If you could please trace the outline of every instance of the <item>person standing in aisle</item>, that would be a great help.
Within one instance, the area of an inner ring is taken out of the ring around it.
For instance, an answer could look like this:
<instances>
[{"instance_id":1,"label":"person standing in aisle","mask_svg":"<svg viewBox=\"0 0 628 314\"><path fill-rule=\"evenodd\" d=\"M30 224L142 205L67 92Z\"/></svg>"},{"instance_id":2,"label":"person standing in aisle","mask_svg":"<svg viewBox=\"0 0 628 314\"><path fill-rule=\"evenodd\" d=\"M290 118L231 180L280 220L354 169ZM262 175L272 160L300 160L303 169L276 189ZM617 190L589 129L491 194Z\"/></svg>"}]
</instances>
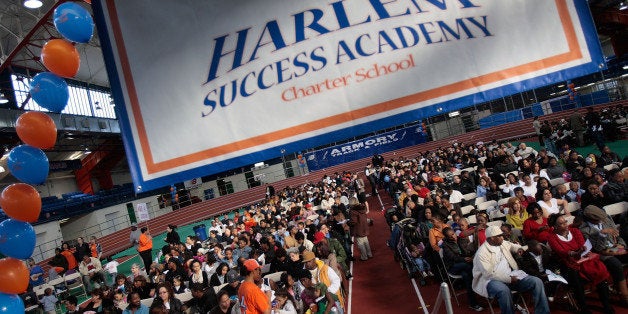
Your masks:
<instances>
[{"instance_id":1,"label":"person standing in aisle","mask_svg":"<svg viewBox=\"0 0 628 314\"><path fill-rule=\"evenodd\" d=\"M130 227L131 228L130 239L130 244L135 247L136 251L138 249L139 241L140 234L141 234L137 227L137 225L136 223L132 223Z\"/></svg>"},{"instance_id":2,"label":"person standing in aisle","mask_svg":"<svg viewBox=\"0 0 628 314\"><path fill-rule=\"evenodd\" d=\"M538 118L539 117L534 117L533 126L534 129L536 134L538 137L538 139L540 146L544 146L543 136L541 132L541 123Z\"/></svg>"},{"instance_id":3,"label":"person standing in aisle","mask_svg":"<svg viewBox=\"0 0 628 314\"><path fill-rule=\"evenodd\" d=\"M369 228L367 214L367 207L363 204L359 203L357 198L353 197L349 199L350 211L350 220L349 222L351 235L355 237L357 246L358 246L360 253L360 260L365 261L373 257L368 240Z\"/></svg>"},{"instance_id":4,"label":"person standing in aisle","mask_svg":"<svg viewBox=\"0 0 628 314\"><path fill-rule=\"evenodd\" d=\"M141 227L141 233L139 237L139 242L138 251L141 258L144 264L146 270L148 270L152 262L152 246L153 248L152 238L148 232L148 227Z\"/></svg>"}]
</instances>

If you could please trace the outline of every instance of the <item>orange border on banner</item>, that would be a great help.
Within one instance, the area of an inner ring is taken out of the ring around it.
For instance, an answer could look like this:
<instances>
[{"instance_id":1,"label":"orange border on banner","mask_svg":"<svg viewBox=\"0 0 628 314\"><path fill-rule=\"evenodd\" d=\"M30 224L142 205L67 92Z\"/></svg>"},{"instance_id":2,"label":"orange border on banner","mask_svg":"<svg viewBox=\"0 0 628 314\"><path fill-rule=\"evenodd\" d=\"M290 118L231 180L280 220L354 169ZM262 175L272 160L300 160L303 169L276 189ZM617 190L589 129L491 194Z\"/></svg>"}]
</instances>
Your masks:
<instances>
[{"instance_id":1,"label":"orange border on banner","mask_svg":"<svg viewBox=\"0 0 628 314\"><path fill-rule=\"evenodd\" d=\"M138 132L140 144L145 160L147 170L149 174L166 170L222 155L283 139L291 136L329 127L352 120L358 119L407 106L413 104L462 91L478 86L485 85L516 76L522 75L569 62L582 58L571 17L565 0L555 0L561 22L569 48L568 52L499 71L479 76L414 94L351 111L323 118L285 129L279 130L226 144L194 153L156 163L154 162L146 132L145 124L141 116L141 111L123 40L120 26L114 1L106 1L119 57L128 95L130 100L133 116Z\"/></svg>"}]
</instances>

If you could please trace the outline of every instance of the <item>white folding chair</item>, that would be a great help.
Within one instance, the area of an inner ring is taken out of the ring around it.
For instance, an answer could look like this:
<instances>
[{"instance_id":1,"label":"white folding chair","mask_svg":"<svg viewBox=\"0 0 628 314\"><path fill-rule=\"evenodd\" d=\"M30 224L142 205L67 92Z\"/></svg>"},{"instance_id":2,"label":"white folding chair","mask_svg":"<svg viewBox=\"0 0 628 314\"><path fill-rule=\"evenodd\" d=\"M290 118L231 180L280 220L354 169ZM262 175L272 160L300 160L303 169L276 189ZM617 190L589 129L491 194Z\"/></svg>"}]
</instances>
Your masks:
<instances>
[{"instance_id":1,"label":"white folding chair","mask_svg":"<svg viewBox=\"0 0 628 314\"><path fill-rule=\"evenodd\" d=\"M486 202L486 198L484 197L476 197L475 202L475 204L476 206L480 204L481 203Z\"/></svg>"},{"instance_id":2,"label":"white folding chair","mask_svg":"<svg viewBox=\"0 0 628 314\"><path fill-rule=\"evenodd\" d=\"M550 184L552 187L557 186L561 184L564 184L565 182L565 180L561 177L562 178L558 178L552 179L550 180Z\"/></svg>"},{"instance_id":3,"label":"white folding chair","mask_svg":"<svg viewBox=\"0 0 628 314\"><path fill-rule=\"evenodd\" d=\"M192 299L192 293L188 291L183 293L175 294L175 298L179 299L182 303L184 303Z\"/></svg>"},{"instance_id":4,"label":"white folding chair","mask_svg":"<svg viewBox=\"0 0 628 314\"><path fill-rule=\"evenodd\" d=\"M501 206L508 203L509 199L510 198L503 198L499 200L498 199L497 205L500 206Z\"/></svg>"},{"instance_id":5,"label":"white folding chair","mask_svg":"<svg viewBox=\"0 0 628 314\"><path fill-rule=\"evenodd\" d=\"M268 274L263 277L264 278L268 278L273 281L275 282L279 282L281 278L281 276L283 272L276 272L274 273Z\"/></svg>"},{"instance_id":6,"label":"white folding chair","mask_svg":"<svg viewBox=\"0 0 628 314\"><path fill-rule=\"evenodd\" d=\"M570 188L570 182L567 182L563 183L563 184L569 192Z\"/></svg>"},{"instance_id":7,"label":"white folding chair","mask_svg":"<svg viewBox=\"0 0 628 314\"><path fill-rule=\"evenodd\" d=\"M460 171L466 171L470 173L475 171L475 168L473 167L467 167L469 168L465 168Z\"/></svg>"},{"instance_id":8,"label":"white folding chair","mask_svg":"<svg viewBox=\"0 0 628 314\"><path fill-rule=\"evenodd\" d=\"M519 301L523 303L523 308L525 309L526 313L529 313L528 307L522 294L519 292L513 290L511 291L512 297L512 299L516 306L521 307L515 302L516 298L521 300ZM491 314L495 314L495 313L492 307L492 301L495 299L486 297L489 308Z\"/></svg>"},{"instance_id":9,"label":"white folding chair","mask_svg":"<svg viewBox=\"0 0 628 314\"><path fill-rule=\"evenodd\" d=\"M606 171L610 171L615 169L619 169L619 166L616 164L612 163L603 167Z\"/></svg>"},{"instance_id":10,"label":"white folding chair","mask_svg":"<svg viewBox=\"0 0 628 314\"><path fill-rule=\"evenodd\" d=\"M461 207L461 212L463 217L464 216L468 215L476 208L473 205L466 205L468 206Z\"/></svg>"},{"instance_id":11,"label":"white folding chair","mask_svg":"<svg viewBox=\"0 0 628 314\"><path fill-rule=\"evenodd\" d=\"M268 263L261 266L261 272L262 274L266 274L269 273L271 265L272 264Z\"/></svg>"},{"instance_id":12,"label":"white folding chair","mask_svg":"<svg viewBox=\"0 0 628 314\"><path fill-rule=\"evenodd\" d=\"M438 251L439 255L440 263L440 269L442 266L442 273L445 273L446 275L449 287L451 289L451 293L454 297L458 306L460 306L457 296L463 292L457 293L454 287L454 283L458 280L462 280L462 275L457 275L453 274L448 271L444 262L443 252L443 248ZM469 293L474 293L472 292L466 292Z\"/></svg>"},{"instance_id":13,"label":"white folding chair","mask_svg":"<svg viewBox=\"0 0 628 314\"><path fill-rule=\"evenodd\" d=\"M217 293L224 287L229 283L224 283L224 284L217 286L213 287L215 292L216 293Z\"/></svg>"},{"instance_id":14,"label":"white folding chair","mask_svg":"<svg viewBox=\"0 0 628 314\"><path fill-rule=\"evenodd\" d=\"M494 220L487 223L488 226L496 226L501 227L503 223L503 221L501 220Z\"/></svg>"},{"instance_id":15,"label":"white folding chair","mask_svg":"<svg viewBox=\"0 0 628 314\"><path fill-rule=\"evenodd\" d=\"M619 215L628 211L628 202L623 201L625 202L620 202L608 205L603 207L603 208L609 216Z\"/></svg>"},{"instance_id":16,"label":"white folding chair","mask_svg":"<svg viewBox=\"0 0 628 314\"><path fill-rule=\"evenodd\" d=\"M476 198L476 193L467 193L469 194L464 194L463 197L464 200L469 201L474 200L472 199Z\"/></svg>"},{"instance_id":17,"label":"white folding chair","mask_svg":"<svg viewBox=\"0 0 628 314\"><path fill-rule=\"evenodd\" d=\"M154 300L154 298L146 298L141 300L141 304L145 305L146 307L150 308Z\"/></svg>"},{"instance_id":18,"label":"white folding chair","mask_svg":"<svg viewBox=\"0 0 628 314\"><path fill-rule=\"evenodd\" d=\"M575 218L575 216L571 215L569 216L564 216L565 219L568 223L570 225L572 224Z\"/></svg>"},{"instance_id":19,"label":"white folding chair","mask_svg":"<svg viewBox=\"0 0 628 314\"><path fill-rule=\"evenodd\" d=\"M498 205L497 201L485 201L485 202L478 204L477 207L478 211L483 211L488 209L492 207L497 207Z\"/></svg>"},{"instance_id":20,"label":"white folding chair","mask_svg":"<svg viewBox=\"0 0 628 314\"><path fill-rule=\"evenodd\" d=\"M79 289L82 293L77 295L85 295L87 298L87 292L82 280L82 276L79 272L75 272L68 274L66 271L66 273L63 278L64 278L65 285L69 294L72 294L72 291L75 290Z\"/></svg>"},{"instance_id":21,"label":"white folding chair","mask_svg":"<svg viewBox=\"0 0 628 314\"><path fill-rule=\"evenodd\" d=\"M569 202L566 207L565 210L570 213L574 212L580 209L581 208L581 204L577 202Z\"/></svg>"},{"instance_id":22,"label":"white folding chair","mask_svg":"<svg viewBox=\"0 0 628 314\"><path fill-rule=\"evenodd\" d=\"M469 224L477 224L477 219L475 215L473 215L466 217L466 218Z\"/></svg>"},{"instance_id":23,"label":"white folding chair","mask_svg":"<svg viewBox=\"0 0 628 314\"><path fill-rule=\"evenodd\" d=\"M506 176L507 178L509 174L514 174L514 175L517 179L518 177L519 172L517 171L512 171L506 174Z\"/></svg>"},{"instance_id":24,"label":"white folding chair","mask_svg":"<svg viewBox=\"0 0 628 314\"><path fill-rule=\"evenodd\" d=\"M46 288L52 288L54 291L54 287L51 285L47 284L44 284L40 285L33 287L33 291L36 295L39 300L45 293Z\"/></svg>"}]
</instances>

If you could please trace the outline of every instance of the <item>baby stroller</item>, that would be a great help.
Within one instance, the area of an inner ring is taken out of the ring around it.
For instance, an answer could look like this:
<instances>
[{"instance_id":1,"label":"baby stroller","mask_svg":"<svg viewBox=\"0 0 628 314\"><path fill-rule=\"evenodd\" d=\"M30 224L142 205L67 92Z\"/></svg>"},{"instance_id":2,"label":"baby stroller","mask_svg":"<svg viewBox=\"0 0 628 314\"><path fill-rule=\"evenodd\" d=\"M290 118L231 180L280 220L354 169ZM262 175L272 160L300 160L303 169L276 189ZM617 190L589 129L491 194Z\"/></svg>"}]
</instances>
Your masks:
<instances>
[{"instance_id":1,"label":"baby stroller","mask_svg":"<svg viewBox=\"0 0 628 314\"><path fill-rule=\"evenodd\" d=\"M393 226L396 222L393 220L393 216L397 216L397 222L402 220L406 217L405 216L402 211L397 207L399 206L393 206L385 211L384 215L387 223L391 229L392 231Z\"/></svg>"}]
</instances>

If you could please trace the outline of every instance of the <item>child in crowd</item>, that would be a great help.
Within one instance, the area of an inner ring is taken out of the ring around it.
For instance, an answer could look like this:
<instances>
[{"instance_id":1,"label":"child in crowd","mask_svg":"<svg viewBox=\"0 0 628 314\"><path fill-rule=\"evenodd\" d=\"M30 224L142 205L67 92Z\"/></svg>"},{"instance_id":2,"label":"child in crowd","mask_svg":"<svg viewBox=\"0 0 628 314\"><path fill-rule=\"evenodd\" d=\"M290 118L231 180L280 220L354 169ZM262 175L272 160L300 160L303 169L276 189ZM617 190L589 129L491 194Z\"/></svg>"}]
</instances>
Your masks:
<instances>
[{"instance_id":1,"label":"child in crowd","mask_svg":"<svg viewBox=\"0 0 628 314\"><path fill-rule=\"evenodd\" d=\"M459 233L461 229L460 224L461 217L460 215L456 213L457 214L453 214L452 219L450 226L452 230L454 230L456 233L457 234Z\"/></svg>"},{"instance_id":2,"label":"child in crowd","mask_svg":"<svg viewBox=\"0 0 628 314\"><path fill-rule=\"evenodd\" d=\"M313 287L313 291L316 303L310 305L309 313L314 314L321 314L325 313L328 306L332 306L332 312L336 304L330 302L329 298L327 296L327 286L322 283L318 283Z\"/></svg>"},{"instance_id":3,"label":"child in crowd","mask_svg":"<svg viewBox=\"0 0 628 314\"><path fill-rule=\"evenodd\" d=\"M521 242L520 241L517 235L515 235L512 231L512 225L508 224L502 224L501 228L503 235L503 239L510 242L515 244L519 244Z\"/></svg>"},{"instance_id":4,"label":"child in crowd","mask_svg":"<svg viewBox=\"0 0 628 314\"><path fill-rule=\"evenodd\" d=\"M53 294L53 289L51 288L46 288L44 291L44 295L41 300L44 310L45 313L50 314L55 314L56 312L56 304L59 300Z\"/></svg>"},{"instance_id":5,"label":"child in crowd","mask_svg":"<svg viewBox=\"0 0 628 314\"><path fill-rule=\"evenodd\" d=\"M584 190L580 188L579 182L575 181L571 181L569 184L570 189L569 190L566 195L572 200L570 201L575 201L580 202L581 195L586 192Z\"/></svg>"},{"instance_id":6,"label":"child in crowd","mask_svg":"<svg viewBox=\"0 0 628 314\"><path fill-rule=\"evenodd\" d=\"M173 279L173 287L172 287L175 294L185 293L185 292L189 291L185 286L182 281L182 278L179 276L175 276Z\"/></svg>"},{"instance_id":7,"label":"child in crowd","mask_svg":"<svg viewBox=\"0 0 628 314\"><path fill-rule=\"evenodd\" d=\"M115 283L115 279L117 276L119 263L114 258L110 257L109 256L107 264L105 264L104 269L109 275L110 280L106 281L109 282Z\"/></svg>"},{"instance_id":8,"label":"child in crowd","mask_svg":"<svg viewBox=\"0 0 628 314\"><path fill-rule=\"evenodd\" d=\"M410 254L413 258L417 266L419 271L423 277L434 276L434 275L431 271L431 267L429 263L425 260L423 256L425 252L425 245L420 241L418 245L410 244L409 248Z\"/></svg>"},{"instance_id":9,"label":"child in crowd","mask_svg":"<svg viewBox=\"0 0 628 314\"><path fill-rule=\"evenodd\" d=\"M567 195L568 194L568 190L566 186L563 184L561 184L556 187L557 191L557 195L556 198L559 199L566 200L564 201L571 202L576 200L574 199L570 199L572 198Z\"/></svg>"}]
</instances>

